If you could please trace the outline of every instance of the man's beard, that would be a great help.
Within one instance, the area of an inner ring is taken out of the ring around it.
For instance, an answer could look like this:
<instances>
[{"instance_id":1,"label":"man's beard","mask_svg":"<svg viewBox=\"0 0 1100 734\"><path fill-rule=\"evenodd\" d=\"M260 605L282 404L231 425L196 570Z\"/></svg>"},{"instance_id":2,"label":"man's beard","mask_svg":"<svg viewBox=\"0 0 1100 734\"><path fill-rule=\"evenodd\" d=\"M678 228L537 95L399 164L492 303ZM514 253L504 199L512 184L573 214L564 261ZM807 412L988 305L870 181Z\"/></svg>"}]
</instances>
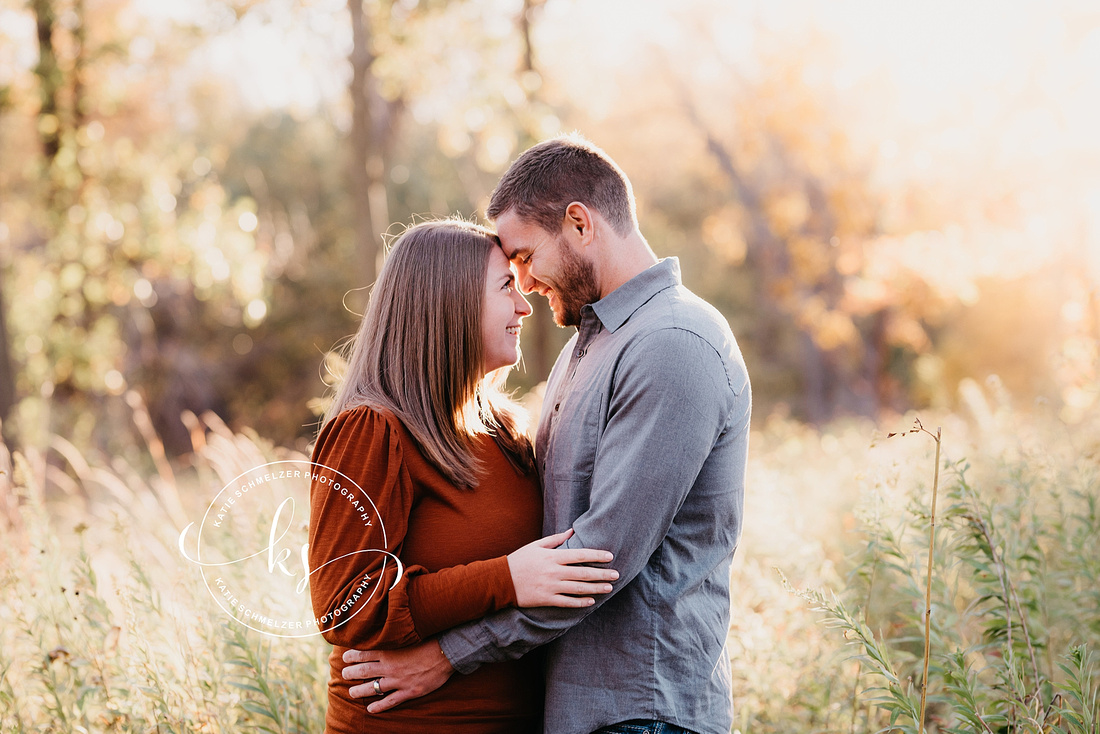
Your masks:
<instances>
[{"instance_id":1,"label":"man's beard","mask_svg":"<svg viewBox=\"0 0 1100 734\"><path fill-rule=\"evenodd\" d=\"M592 264L575 253L564 238L559 238L557 244L559 250L561 271L557 279L557 284L552 289L557 298L558 307L554 312L554 321L560 326L578 326L580 322L581 310L585 305L593 303L601 299Z\"/></svg>"}]
</instances>

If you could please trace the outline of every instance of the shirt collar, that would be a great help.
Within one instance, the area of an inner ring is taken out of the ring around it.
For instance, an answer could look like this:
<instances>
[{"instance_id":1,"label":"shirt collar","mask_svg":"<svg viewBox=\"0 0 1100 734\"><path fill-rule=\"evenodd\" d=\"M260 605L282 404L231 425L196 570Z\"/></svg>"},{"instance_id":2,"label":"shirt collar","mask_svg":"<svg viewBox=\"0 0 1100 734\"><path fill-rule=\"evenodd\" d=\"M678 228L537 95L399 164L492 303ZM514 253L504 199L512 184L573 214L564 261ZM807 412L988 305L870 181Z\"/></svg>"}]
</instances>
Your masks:
<instances>
[{"instance_id":1,"label":"shirt collar","mask_svg":"<svg viewBox=\"0 0 1100 734\"><path fill-rule=\"evenodd\" d=\"M666 288L681 285L682 281L677 257L668 257L661 260L616 289L605 297L590 306L604 327L612 333L626 322L635 311L651 299L655 295Z\"/></svg>"}]
</instances>

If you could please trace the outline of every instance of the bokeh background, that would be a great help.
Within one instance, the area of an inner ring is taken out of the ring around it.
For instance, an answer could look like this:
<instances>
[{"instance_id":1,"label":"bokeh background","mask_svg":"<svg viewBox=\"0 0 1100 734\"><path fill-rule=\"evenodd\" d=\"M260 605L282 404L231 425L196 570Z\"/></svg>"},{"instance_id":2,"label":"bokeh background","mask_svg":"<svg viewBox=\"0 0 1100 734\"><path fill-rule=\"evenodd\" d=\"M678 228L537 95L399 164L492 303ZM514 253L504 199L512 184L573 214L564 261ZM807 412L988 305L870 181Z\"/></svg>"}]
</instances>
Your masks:
<instances>
[{"instance_id":1,"label":"bokeh background","mask_svg":"<svg viewBox=\"0 0 1100 734\"><path fill-rule=\"evenodd\" d=\"M0 490L9 604L30 603L34 549L58 553L52 572L65 574L74 536L90 539L87 569L101 568L85 597L115 573L181 574L171 544L217 472L258 457L307 453L340 343L354 331L388 239L417 218L454 214L479 219L499 174L530 143L576 129L605 149L633 179L642 231L659 256L679 256L687 285L727 315L746 357L755 398L748 527L737 573L746 590L733 640L743 662L741 728L782 730L797 712L797 730L873 722L851 680L842 706L822 685L827 634L770 571L777 565L796 583L845 585L847 554L863 543L864 495L875 495L875 517L905 514L896 493L929 486L932 454L927 434L872 446L886 431L910 427L914 413L947 427L951 460L985 456L993 468L1071 448L1060 467L1091 467L1100 346L1100 11L1094 0L888 3L857 0L349 0L0 0L0 420L15 462ZM545 302L538 296L523 334L524 366L511 379L520 396L539 385L568 333L552 325ZM245 687L230 707L218 692L131 709L133 720L191 709L193 726L228 727L218 715L256 716ZM31 634L44 610L27 606L23 654L49 654L44 672L73 656L60 627ZM91 647L117 656L135 617L116 601L104 602L103 635ZM0 699L32 722L50 696L5 686L0 655ZM137 534L133 564L98 530L119 523ZM276 645L210 626L207 647ZM200 678L222 680L216 651Z\"/></svg>"},{"instance_id":2,"label":"bokeh background","mask_svg":"<svg viewBox=\"0 0 1100 734\"><path fill-rule=\"evenodd\" d=\"M515 2L375 2L299 1L162 3L88 0L6 2L0 16L0 205L5 335L1 363L5 433L36 440L61 426L80 440L109 445L121 429L97 419L129 389L140 392L171 452L189 449L179 412L214 409L232 425L260 425L275 442L303 444L312 433L309 400L324 393L319 359L353 330L386 237L418 216L480 216L498 175L529 143L575 129L602 145L633 178L643 232L660 256L680 256L688 285L719 307L733 324L754 376L759 417L777 412L819 425L842 415L879 419L916 408L955 406L960 381L997 374L1020 402L1040 398L1071 424L1092 402L1100 247L1100 18L1091 2L924 3L918 8L859 2ZM524 389L542 380L564 336L543 318L526 331Z\"/></svg>"}]
</instances>

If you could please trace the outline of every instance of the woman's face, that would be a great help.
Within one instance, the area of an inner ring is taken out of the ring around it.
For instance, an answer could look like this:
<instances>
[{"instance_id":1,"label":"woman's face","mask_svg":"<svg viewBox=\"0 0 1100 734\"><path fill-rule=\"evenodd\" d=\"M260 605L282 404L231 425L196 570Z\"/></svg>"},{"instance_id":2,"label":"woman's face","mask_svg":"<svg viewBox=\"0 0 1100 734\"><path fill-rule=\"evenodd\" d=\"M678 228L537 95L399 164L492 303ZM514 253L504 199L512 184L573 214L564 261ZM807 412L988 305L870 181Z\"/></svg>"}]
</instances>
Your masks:
<instances>
[{"instance_id":1,"label":"woman's face","mask_svg":"<svg viewBox=\"0 0 1100 734\"><path fill-rule=\"evenodd\" d=\"M493 247L489 258L483 304L482 318L484 369L486 374L500 368L514 364L520 359L519 338L521 320L531 313L531 307L515 286L514 274L507 259L499 247Z\"/></svg>"}]
</instances>

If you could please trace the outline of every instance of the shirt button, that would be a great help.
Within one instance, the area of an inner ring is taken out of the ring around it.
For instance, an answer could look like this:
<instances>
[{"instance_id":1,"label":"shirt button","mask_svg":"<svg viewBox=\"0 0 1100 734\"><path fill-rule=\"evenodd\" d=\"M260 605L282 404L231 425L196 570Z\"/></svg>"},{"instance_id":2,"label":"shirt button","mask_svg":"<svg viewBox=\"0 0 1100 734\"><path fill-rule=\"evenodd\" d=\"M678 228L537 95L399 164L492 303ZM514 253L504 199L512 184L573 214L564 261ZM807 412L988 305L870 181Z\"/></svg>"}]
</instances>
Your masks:
<instances>
[{"instance_id":1,"label":"shirt button","mask_svg":"<svg viewBox=\"0 0 1100 734\"><path fill-rule=\"evenodd\" d=\"M559 410L560 406L560 402L556 404L555 405L554 410L557 411Z\"/></svg>"}]
</instances>

